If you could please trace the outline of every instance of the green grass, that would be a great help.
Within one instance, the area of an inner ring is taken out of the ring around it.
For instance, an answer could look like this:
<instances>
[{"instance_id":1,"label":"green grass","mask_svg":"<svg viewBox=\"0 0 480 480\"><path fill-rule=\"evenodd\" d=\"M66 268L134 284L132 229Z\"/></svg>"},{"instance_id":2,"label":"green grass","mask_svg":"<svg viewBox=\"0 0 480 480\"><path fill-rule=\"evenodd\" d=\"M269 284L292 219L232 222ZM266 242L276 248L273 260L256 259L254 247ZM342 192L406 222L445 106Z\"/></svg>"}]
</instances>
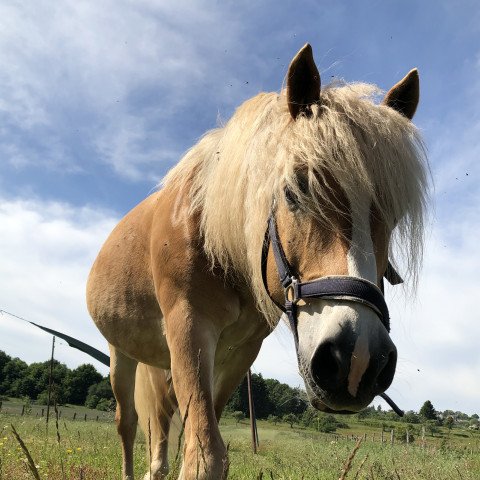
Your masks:
<instances>
[{"instance_id":1,"label":"green grass","mask_svg":"<svg viewBox=\"0 0 480 480\"><path fill-rule=\"evenodd\" d=\"M480 476L480 437L478 433L454 428L449 435L445 429L439 437L427 437L427 445L423 449L418 438L412 445L380 443L380 430L347 420L351 428L337 431L340 437L281 424L276 426L262 420L258 424L260 446L257 456L251 452L250 429L246 422L236 425L234 420L226 418L221 421L221 429L224 440L229 445L230 479L321 480L339 479L345 463L356 443L350 436L360 436L367 432L367 440L362 443L353 460L347 479L426 480L478 480ZM13 424L26 445L38 469L41 479L58 480L107 480L120 478L121 456L119 444L113 421L94 421L72 420L69 414L60 419L57 430L53 416L47 432L44 418L32 415L24 416L0 413L0 480L21 480L34 478L28 467L26 457L12 433L10 424ZM148 469L145 459L147 447L143 435L139 434L135 448L135 474L139 480ZM179 422L177 418L172 432L171 457L175 457ZM96 418L94 412L90 411L87 417Z\"/></svg>"}]
</instances>

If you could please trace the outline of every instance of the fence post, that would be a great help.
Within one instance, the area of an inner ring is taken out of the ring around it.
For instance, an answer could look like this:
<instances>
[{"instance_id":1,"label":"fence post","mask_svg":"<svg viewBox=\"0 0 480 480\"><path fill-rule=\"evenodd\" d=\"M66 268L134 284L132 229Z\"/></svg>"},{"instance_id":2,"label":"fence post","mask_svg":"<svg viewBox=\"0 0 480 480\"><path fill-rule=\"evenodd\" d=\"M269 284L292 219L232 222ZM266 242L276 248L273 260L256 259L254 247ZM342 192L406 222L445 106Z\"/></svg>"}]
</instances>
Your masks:
<instances>
[{"instance_id":1,"label":"fence post","mask_svg":"<svg viewBox=\"0 0 480 480\"><path fill-rule=\"evenodd\" d=\"M84 417L84 421L87 421L87 414L85 413Z\"/></svg>"},{"instance_id":2,"label":"fence post","mask_svg":"<svg viewBox=\"0 0 480 480\"><path fill-rule=\"evenodd\" d=\"M77 416L76 412L74 412L73 419L74 421L76 418L76 414Z\"/></svg>"},{"instance_id":3,"label":"fence post","mask_svg":"<svg viewBox=\"0 0 480 480\"><path fill-rule=\"evenodd\" d=\"M41 417L45 416L44 415L44 408L42 408L41 411Z\"/></svg>"},{"instance_id":4,"label":"fence post","mask_svg":"<svg viewBox=\"0 0 480 480\"><path fill-rule=\"evenodd\" d=\"M393 447L394 443L394 429L391 429L391 444Z\"/></svg>"},{"instance_id":5,"label":"fence post","mask_svg":"<svg viewBox=\"0 0 480 480\"><path fill-rule=\"evenodd\" d=\"M382 426L381 439L382 446L384 443L384 431Z\"/></svg>"},{"instance_id":6,"label":"fence post","mask_svg":"<svg viewBox=\"0 0 480 480\"><path fill-rule=\"evenodd\" d=\"M21 414L23 416L25 412L25 407L23 404Z\"/></svg>"},{"instance_id":7,"label":"fence post","mask_svg":"<svg viewBox=\"0 0 480 480\"><path fill-rule=\"evenodd\" d=\"M425 426L422 426L422 448L424 449L426 445L424 444L426 443L425 440Z\"/></svg>"},{"instance_id":8,"label":"fence post","mask_svg":"<svg viewBox=\"0 0 480 480\"><path fill-rule=\"evenodd\" d=\"M410 437L408 428L407 427L406 434L406 438L407 446L410 442Z\"/></svg>"}]
</instances>

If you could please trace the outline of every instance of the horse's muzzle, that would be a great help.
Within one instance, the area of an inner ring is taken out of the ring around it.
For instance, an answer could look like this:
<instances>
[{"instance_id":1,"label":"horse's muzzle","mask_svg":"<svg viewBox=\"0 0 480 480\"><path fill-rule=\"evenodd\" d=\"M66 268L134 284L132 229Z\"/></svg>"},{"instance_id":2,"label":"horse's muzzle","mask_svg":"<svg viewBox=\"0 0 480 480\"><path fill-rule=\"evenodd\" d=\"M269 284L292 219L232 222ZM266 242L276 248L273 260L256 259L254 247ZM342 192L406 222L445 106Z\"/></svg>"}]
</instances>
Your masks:
<instances>
[{"instance_id":1,"label":"horse's muzzle","mask_svg":"<svg viewBox=\"0 0 480 480\"><path fill-rule=\"evenodd\" d=\"M397 358L397 350L383 326L371 335L364 334L357 336L350 328L342 329L335 335L323 339L317 346L308 363L303 359L305 381L311 402L313 406L325 405L325 410L354 412L366 407L376 395L382 394L392 383L395 371Z\"/></svg>"}]
</instances>

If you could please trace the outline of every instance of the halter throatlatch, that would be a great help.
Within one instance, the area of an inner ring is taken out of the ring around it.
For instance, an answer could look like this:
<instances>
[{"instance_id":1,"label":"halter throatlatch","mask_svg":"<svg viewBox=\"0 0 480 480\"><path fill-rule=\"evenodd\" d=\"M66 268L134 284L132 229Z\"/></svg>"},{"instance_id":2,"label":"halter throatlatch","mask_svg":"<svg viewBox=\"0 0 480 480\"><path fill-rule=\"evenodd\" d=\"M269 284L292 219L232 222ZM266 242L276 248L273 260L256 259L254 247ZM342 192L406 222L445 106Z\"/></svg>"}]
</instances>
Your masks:
<instances>
[{"instance_id":1,"label":"halter throatlatch","mask_svg":"<svg viewBox=\"0 0 480 480\"><path fill-rule=\"evenodd\" d=\"M383 278L380 288L373 283L363 278L350 276L329 276L306 282L301 282L294 274L283 249L277 230L274 212L269 216L262 253L262 274L265 287L268 293L266 274L268 251L271 244L280 281L283 287L285 296L285 302L283 306L273 300L280 309L286 313L294 338L296 350L298 354L297 304L299 300L310 298L334 299L349 302L361 303L374 311L388 332L390 332L390 320L388 308L383 293ZM404 282L389 261L384 277L393 285ZM398 415L403 416L403 411L384 393L380 395L392 408Z\"/></svg>"}]
</instances>

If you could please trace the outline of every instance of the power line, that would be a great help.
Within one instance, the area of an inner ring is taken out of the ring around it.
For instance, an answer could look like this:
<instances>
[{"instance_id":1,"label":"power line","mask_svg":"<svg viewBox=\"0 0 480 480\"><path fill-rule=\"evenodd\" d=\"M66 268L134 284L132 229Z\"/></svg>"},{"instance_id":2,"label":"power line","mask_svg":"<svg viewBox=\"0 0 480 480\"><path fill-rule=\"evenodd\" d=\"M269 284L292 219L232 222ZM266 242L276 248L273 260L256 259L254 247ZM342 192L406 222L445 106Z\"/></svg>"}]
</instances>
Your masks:
<instances>
[{"instance_id":1,"label":"power line","mask_svg":"<svg viewBox=\"0 0 480 480\"><path fill-rule=\"evenodd\" d=\"M75 348L89 355L104 365L108 367L110 366L110 360L109 356L97 349L75 338L58 331L49 328L28 320L24 318L12 313L2 309L0 309L0 314L6 314L12 317L17 319L28 323L35 326L52 335L61 338L67 342L70 347Z\"/></svg>"}]
</instances>

